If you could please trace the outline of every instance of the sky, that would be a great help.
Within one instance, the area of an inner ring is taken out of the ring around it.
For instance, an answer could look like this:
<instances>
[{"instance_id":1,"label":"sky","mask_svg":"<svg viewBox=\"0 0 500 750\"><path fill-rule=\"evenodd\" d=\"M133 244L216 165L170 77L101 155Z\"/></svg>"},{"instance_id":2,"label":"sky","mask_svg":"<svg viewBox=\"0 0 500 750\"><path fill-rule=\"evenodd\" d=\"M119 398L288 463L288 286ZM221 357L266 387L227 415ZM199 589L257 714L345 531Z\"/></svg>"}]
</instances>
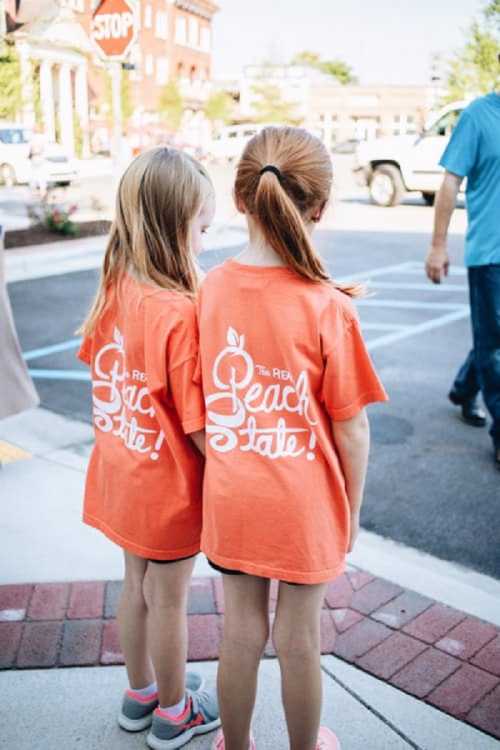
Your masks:
<instances>
[{"instance_id":1,"label":"sky","mask_svg":"<svg viewBox=\"0 0 500 750\"><path fill-rule=\"evenodd\" d=\"M297 51L308 50L317 52L326 59L341 58L350 65L361 82L365 84L424 84L429 81L431 56L437 52L445 58L464 43L464 31L485 4L479 0L339 0L216 0L220 9L214 19L214 74L217 79L238 79L242 66L262 61L287 62Z\"/></svg>"}]
</instances>

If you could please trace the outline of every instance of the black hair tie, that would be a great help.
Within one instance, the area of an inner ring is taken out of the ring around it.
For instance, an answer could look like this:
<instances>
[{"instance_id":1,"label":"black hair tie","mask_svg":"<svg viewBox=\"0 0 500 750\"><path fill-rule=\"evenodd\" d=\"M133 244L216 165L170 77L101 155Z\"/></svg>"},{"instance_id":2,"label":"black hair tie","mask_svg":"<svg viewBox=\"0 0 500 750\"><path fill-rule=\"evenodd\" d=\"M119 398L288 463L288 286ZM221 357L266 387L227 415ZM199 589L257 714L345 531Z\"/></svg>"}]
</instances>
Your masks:
<instances>
[{"instance_id":1,"label":"black hair tie","mask_svg":"<svg viewBox=\"0 0 500 750\"><path fill-rule=\"evenodd\" d=\"M266 172L272 172L278 179L281 183L282 178L282 174L278 167L269 164L265 166L261 169L259 174L261 175L265 173Z\"/></svg>"}]
</instances>

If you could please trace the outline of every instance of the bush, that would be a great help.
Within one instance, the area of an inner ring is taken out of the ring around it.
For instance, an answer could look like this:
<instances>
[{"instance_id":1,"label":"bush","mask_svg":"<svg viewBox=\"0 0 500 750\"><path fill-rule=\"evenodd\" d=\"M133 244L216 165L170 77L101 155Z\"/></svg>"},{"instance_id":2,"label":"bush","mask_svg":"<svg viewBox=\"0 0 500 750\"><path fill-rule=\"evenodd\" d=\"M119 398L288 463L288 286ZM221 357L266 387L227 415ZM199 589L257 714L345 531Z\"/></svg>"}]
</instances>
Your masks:
<instances>
[{"instance_id":1,"label":"bush","mask_svg":"<svg viewBox=\"0 0 500 750\"><path fill-rule=\"evenodd\" d=\"M78 234L78 226L71 220L71 216L76 212L78 206L74 205L69 206L62 204L50 203L46 197L30 212L32 216L48 229L53 232L67 236L74 236Z\"/></svg>"}]
</instances>

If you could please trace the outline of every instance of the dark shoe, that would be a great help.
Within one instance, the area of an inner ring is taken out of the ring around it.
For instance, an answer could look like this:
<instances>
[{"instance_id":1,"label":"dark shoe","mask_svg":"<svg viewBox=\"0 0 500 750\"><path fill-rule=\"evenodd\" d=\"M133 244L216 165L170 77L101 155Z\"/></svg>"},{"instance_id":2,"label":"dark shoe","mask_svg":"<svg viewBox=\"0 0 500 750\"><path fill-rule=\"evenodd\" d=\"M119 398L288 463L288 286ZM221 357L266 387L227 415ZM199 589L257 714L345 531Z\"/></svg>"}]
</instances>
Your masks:
<instances>
[{"instance_id":1,"label":"dark shoe","mask_svg":"<svg viewBox=\"0 0 500 750\"><path fill-rule=\"evenodd\" d=\"M494 463L497 470L500 471L500 447L494 449Z\"/></svg>"},{"instance_id":2,"label":"dark shoe","mask_svg":"<svg viewBox=\"0 0 500 750\"><path fill-rule=\"evenodd\" d=\"M455 405L460 406L462 412L461 416L463 421L470 426L483 427L486 425L486 413L478 406L476 398L466 399L461 398L453 389L448 396L449 400Z\"/></svg>"}]
</instances>

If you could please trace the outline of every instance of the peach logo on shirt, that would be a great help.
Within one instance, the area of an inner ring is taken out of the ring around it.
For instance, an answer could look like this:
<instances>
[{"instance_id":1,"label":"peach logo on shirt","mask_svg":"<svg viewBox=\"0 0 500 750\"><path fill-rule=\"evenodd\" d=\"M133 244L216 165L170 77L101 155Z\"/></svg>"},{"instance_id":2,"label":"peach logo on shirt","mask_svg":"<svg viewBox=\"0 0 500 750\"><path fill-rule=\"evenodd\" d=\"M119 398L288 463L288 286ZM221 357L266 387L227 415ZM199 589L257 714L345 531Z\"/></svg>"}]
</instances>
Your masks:
<instances>
[{"instance_id":1,"label":"peach logo on shirt","mask_svg":"<svg viewBox=\"0 0 500 750\"><path fill-rule=\"evenodd\" d=\"M222 453L237 449L246 452L254 452L271 459L286 457L297 458L305 453L308 460L315 460L316 438L312 429L317 423L311 415L311 403L307 373L302 371L294 383L290 373L276 368L272 369L256 364L245 348L245 338L230 327L227 333L227 345L217 356L214 362L212 374L214 385L220 390L206 397L208 423L206 429L211 448ZM280 414L273 427L258 425L258 414ZM307 427L288 427L286 420L286 413L301 415ZM253 379L256 371L260 375L265 374L277 381L266 386Z\"/></svg>"},{"instance_id":2,"label":"peach logo on shirt","mask_svg":"<svg viewBox=\"0 0 500 750\"><path fill-rule=\"evenodd\" d=\"M155 416L147 386L146 374L139 369L127 370L125 356L124 339L119 329L115 327L112 342L105 345L97 352L94 363L94 374L92 383L94 424L100 431L111 434L121 439L129 450L144 454L149 453L152 460L158 460L160 449L164 439L164 431L152 428L151 422ZM146 427L141 422L141 418L150 425Z\"/></svg>"}]
</instances>

